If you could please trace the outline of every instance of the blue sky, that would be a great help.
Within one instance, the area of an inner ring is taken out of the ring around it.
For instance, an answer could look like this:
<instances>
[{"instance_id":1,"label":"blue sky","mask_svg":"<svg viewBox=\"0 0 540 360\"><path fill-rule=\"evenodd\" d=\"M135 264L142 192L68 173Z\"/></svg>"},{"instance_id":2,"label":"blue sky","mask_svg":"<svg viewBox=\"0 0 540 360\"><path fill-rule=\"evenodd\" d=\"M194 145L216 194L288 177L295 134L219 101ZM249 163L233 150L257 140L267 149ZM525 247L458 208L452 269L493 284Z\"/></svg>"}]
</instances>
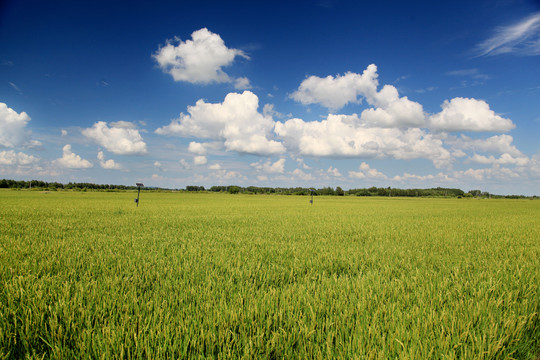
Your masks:
<instances>
[{"instance_id":1,"label":"blue sky","mask_svg":"<svg viewBox=\"0 0 540 360\"><path fill-rule=\"evenodd\" d=\"M479 189L498 194L540 195L540 3L532 1L401 1L367 2L328 0L324 1L185 1L174 2L66 1L6 1L0 7L0 178L127 184L183 188L187 185L300 186L356 188L375 186L407 188L456 187L464 190Z\"/></svg>"}]
</instances>

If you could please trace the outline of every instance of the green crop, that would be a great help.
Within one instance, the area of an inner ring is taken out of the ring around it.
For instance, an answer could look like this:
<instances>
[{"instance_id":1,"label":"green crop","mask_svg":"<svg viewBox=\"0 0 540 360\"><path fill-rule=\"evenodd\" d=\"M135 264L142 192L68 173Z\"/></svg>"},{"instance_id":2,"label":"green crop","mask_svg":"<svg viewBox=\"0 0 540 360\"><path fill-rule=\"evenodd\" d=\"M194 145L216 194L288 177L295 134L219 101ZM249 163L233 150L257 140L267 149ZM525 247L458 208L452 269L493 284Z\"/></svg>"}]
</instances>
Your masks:
<instances>
[{"instance_id":1,"label":"green crop","mask_svg":"<svg viewBox=\"0 0 540 360\"><path fill-rule=\"evenodd\" d=\"M421 199L341 197L316 197L312 207L308 197L288 196L170 193L142 192L139 208L135 207L133 192L50 192L0 191L0 358L265 358L484 359L504 358L535 359L540 352L540 202L529 200Z\"/></svg>"}]
</instances>

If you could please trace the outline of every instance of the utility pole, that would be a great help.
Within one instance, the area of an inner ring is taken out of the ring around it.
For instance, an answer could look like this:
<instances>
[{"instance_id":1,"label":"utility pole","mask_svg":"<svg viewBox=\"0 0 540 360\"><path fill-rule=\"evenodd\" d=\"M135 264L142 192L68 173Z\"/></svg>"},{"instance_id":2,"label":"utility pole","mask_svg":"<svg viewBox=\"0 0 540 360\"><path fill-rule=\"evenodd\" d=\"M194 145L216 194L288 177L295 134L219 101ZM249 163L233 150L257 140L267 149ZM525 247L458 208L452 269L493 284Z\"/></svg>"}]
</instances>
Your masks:
<instances>
[{"instance_id":1,"label":"utility pole","mask_svg":"<svg viewBox=\"0 0 540 360\"><path fill-rule=\"evenodd\" d=\"M139 202L140 191L141 187L144 187L144 184L142 183L136 183L136 184L138 188L138 194L136 199L135 200L135 201L137 205L138 208Z\"/></svg>"}]
</instances>

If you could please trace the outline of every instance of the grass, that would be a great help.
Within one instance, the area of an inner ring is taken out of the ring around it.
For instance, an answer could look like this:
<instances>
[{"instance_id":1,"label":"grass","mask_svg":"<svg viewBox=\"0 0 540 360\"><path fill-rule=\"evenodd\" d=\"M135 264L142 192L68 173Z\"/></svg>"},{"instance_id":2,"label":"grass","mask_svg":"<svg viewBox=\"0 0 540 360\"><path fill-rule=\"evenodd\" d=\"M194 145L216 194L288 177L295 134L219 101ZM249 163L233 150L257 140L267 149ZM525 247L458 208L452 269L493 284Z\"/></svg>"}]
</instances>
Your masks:
<instances>
[{"instance_id":1,"label":"grass","mask_svg":"<svg viewBox=\"0 0 540 360\"><path fill-rule=\"evenodd\" d=\"M133 202L136 193L0 191L0 358L342 358L485 359L502 358L535 359L540 351L540 202L528 200L424 199L336 197L316 197L314 206L309 205L309 197L171 193L142 193L138 209Z\"/></svg>"}]
</instances>

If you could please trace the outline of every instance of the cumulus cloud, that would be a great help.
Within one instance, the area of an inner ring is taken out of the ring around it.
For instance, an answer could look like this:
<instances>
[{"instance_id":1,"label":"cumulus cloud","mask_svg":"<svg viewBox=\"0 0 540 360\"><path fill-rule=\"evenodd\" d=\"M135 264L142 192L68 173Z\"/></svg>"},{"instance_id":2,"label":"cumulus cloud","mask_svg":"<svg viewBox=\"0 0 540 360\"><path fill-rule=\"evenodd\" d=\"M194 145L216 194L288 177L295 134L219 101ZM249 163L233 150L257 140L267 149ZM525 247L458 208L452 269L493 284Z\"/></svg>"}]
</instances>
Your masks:
<instances>
[{"instance_id":1,"label":"cumulus cloud","mask_svg":"<svg viewBox=\"0 0 540 360\"><path fill-rule=\"evenodd\" d=\"M360 103L363 96L369 104L375 107L364 110L361 115L362 121L371 126L384 127L421 127L426 123L422 105L405 97L400 97L396 88L391 85L385 85L381 90L377 92L378 82L377 66L371 63L361 75L349 72L342 76L321 78L316 76L311 76L303 81L297 90L290 96L295 100L304 104L311 104L318 103L332 110L337 110L349 103Z\"/></svg>"},{"instance_id":2,"label":"cumulus cloud","mask_svg":"<svg viewBox=\"0 0 540 360\"><path fill-rule=\"evenodd\" d=\"M293 154L293 159L305 170L310 170L311 168L310 166L306 164L302 158L295 158Z\"/></svg>"},{"instance_id":3,"label":"cumulus cloud","mask_svg":"<svg viewBox=\"0 0 540 360\"><path fill-rule=\"evenodd\" d=\"M407 173L402 174L404 175L397 175L393 177L393 180L403 182L409 182L412 180L420 182L431 181L436 180L440 182L442 181L446 182L455 181L450 177L447 175L449 174L439 173L435 175L430 174L424 175L419 175Z\"/></svg>"},{"instance_id":4,"label":"cumulus cloud","mask_svg":"<svg viewBox=\"0 0 540 360\"><path fill-rule=\"evenodd\" d=\"M87 160L83 159L78 155L71 151L71 146L72 145L68 144L63 147L63 154L62 158L57 159L52 162L56 164L66 168L75 169L82 169L89 168L93 167L93 164Z\"/></svg>"},{"instance_id":5,"label":"cumulus cloud","mask_svg":"<svg viewBox=\"0 0 540 360\"><path fill-rule=\"evenodd\" d=\"M237 49L227 48L220 35L213 33L206 28L203 28L192 33L192 40L181 41L179 38L174 41L168 41L165 46L159 48L153 56L163 71L170 74L175 81L184 81L192 83L207 84L214 82L220 83L227 82L235 82L237 87L245 89L249 86L249 80L245 78L233 79L223 71L223 67L231 65L237 56L250 59L243 51Z\"/></svg>"},{"instance_id":6,"label":"cumulus cloud","mask_svg":"<svg viewBox=\"0 0 540 360\"><path fill-rule=\"evenodd\" d=\"M122 166L111 159L107 160L105 160L104 152L100 151L97 156L98 159L102 168L107 169L117 170L122 169Z\"/></svg>"},{"instance_id":7,"label":"cumulus cloud","mask_svg":"<svg viewBox=\"0 0 540 360\"><path fill-rule=\"evenodd\" d=\"M10 108L4 103L0 103L0 146L5 147L13 147L22 146L29 143L30 137L30 132L25 129L26 125L31 119L26 112L17 113L16 111Z\"/></svg>"},{"instance_id":8,"label":"cumulus cloud","mask_svg":"<svg viewBox=\"0 0 540 360\"><path fill-rule=\"evenodd\" d=\"M450 152L443 147L442 141L420 129L414 128L405 130L396 128L367 127L360 122L357 115L329 115L326 120L306 122L300 119L291 119L283 123L276 123L275 132L283 139L286 147L304 156L343 157L359 157L374 158L391 157L397 159L406 159L425 158L431 160L437 167L448 166L452 160Z\"/></svg>"},{"instance_id":9,"label":"cumulus cloud","mask_svg":"<svg viewBox=\"0 0 540 360\"><path fill-rule=\"evenodd\" d=\"M119 155L143 155L147 153L146 144L137 129L131 127L128 122L121 122L120 127L114 125L109 127L106 122L99 121L89 128L83 130L82 134L96 143L102 146L112 153Z\"/></svg>"},{"instance_id":10,"label":"cumulus cloud","mask_svg":"<svg viewBox=\"0 0 540 360\"><path fill-rule=\"evenodd\" d=\"M498 27L495 31L493 36L478 44L476 49L478 56L490 56L511 53L522 55L540 55L540 11L527 17L514 24L502 27Z\"/></svg>"},{"instance_id":11,"label":"cumulus cloud","mask_svg":"<svg viewBox=\"0 0 540 360\"><path fill-rule=\"evenodd\" d=\"M349 177L353 178L362 179L385 179L388 177L381 172L375 169L370 167L367 163L364 162L363 161L359 167L359 171L349 171Z\"/></svg>"},{"instance_id":12,"label":"cumulus cloud","mask_svg":"<svg viewBox=\"0 0 540 360\"><path fill-rule=\"evenodd\" d=\"M509 168L502 167L496 163L492 168L474 169L471 168L463 171L454 171L453 176L457 179L461 180L465 180L472 179L478 181L482 181L494 179L502 180L506 181L510 178L520 178L520 174L516 171Z\"/></svg>"},{"instance_id":13,"label":"cumulus cloud","mask_svg":"<svg viewBox=\"0 0 540 360\"><path fill-rule=\"evenodd\" d=\"M307 173L297 168L291 173L295 176L301 179L306 181L310 181L314 179L312 175L313 174Z\"/></svg>"},{"instance_id":14,"label":"cumulus cloud","mask_svg":"<svg viewBox=\"0 0 540 360\"><path fill-rule=\"evenodd\" d=\"M207 159L206 156L195 156L193 161L194 165L205 165L207 163Z\"/></svg>"},{"instance_id":15,"label":"cumulus cloud","mask_svg":"<svg viewBox=\"0 0 540 360\"><path fill-rule=\"evenodd\" d=\"M229 93L221 104L207 103L203 100L198 100L195 106L188 106L188 115L182 114L168 125L157 129L155 133L163 135L172 135L184 137L192 136L223 141L226 150L258 155L272 155L284 153L285 149L281 143L271 139L274 123L273 119L258 112L258 97L250 91L245 91L241 94Z\"/></svg>"},{"instance_id":16,"label":"cumulus cloud","mask_svg":"<svg viewBox=\"0 0 540 360\"><path fill-rule=\"evenodd\" d=\"M20 152L16 152L12 150L7 151L0 151L0 165L29 165L38 162L38 158L37 158L32 155L28 155L24 153Z\"/></svg>"},{"instance_id":17,"label":"cumulus cloud","mask_svg":"<svg viewBox=\"0 0 540 360\"><path fill-rule=\"evenodd\" d=\"M222 169L220 164L216 163L215 164L209 165L208 168L210 170L220 170Z\"/></svg>"},{"instance_id":18,"label":"cumulus cloud","mask_svg":"<svg viewBox=\"0 0 540 360\"><path fill-rule=\"evenodd\" d=\"M504 153L498 158L492 156L486 156L480 155L475 153L473 156L468 158L469 161L482 164L490 164L509 165L511 164L519 166L526 166L529 162L529 157L523 156L515 157L508 153Z\"/></svg>"},{"instance_id":19,"label":"cumulus cloud","mask_svg":"<svg viewBox=\"0 0 540 360\"><path fill-rule=\"evenodd\" d=\"M341 177L342 175L337 168L330 166L326 172L327 174L332 176L335 177Z\"/></svg>"},{"instance_id":20,"label":"cumulus cloud","mask_svg":"<svg viewBox=\"0 0 540 360\"><path fill-rule=\"evenodd\" d=\"M238 90L242 90L251 89L252 87L248 78L244 77L240 77L235 80L234 88Z\"/></svg>"},{"instance_id":21,"label":"cumulus cloud","mask_svg":"<svg viewBox=\"0 0 540 360\"><path fill-rule=\"evenodd\" d=\"M425 123L425 117L422 105L416 102L411 101L406 97L400 97L396 88L391 85L385 85L380 92L375 93L368 101L377 107L364 110L361 115L361 119L367 124L371 126L386 127L422 127Z\"/></svg>"},{"instance_id":22,"label":"cumulus cloud","mask_svg":"<svg viewBox=\"0 0 540 360\"><path fill-rule=\"evenodd\" d=\"M247 178L243 175L240 173L236 171L230 171L223 169L219 169L221 170L217 170L212 173L212 177L213 179L222 180L229 180L233 179L240 180L246 180Z\"/></svg>"},{"instance_id":23,"label":"cumulus cloud","mask_svg":"<svg viewBox=\"0 0 540 360\"><path fill-rule=\"evenodd\" d=\"M191 169L191 165L184 159L180 159L179 162L180 167L183 169L187 170Z\"/></svg>"},{"instance_id":24,"label":"cumulus cloud","mask_svg":"<svg viewBox=\"0 0 540 360\"><path fill-rule=\"evenodd\" d=\"M465 135L461 135L459 138L453 139L447 139L446 142L451 145L453 149L457 151L468 150L479 151L488 153L501 154L506 153L517 158L524 157L524 154L513 145L513 137L509 135L503 134L493 136L486 139L474 139Z\"/></svg>"},{"instance_id":25,"label":"cumulus cloud","mask_svg":"<svg viewBox=\"0 0 540 360\"><path fill-rule=\"evenodd\" d=\"M320 104L330 109L337 110L349 103L358 103L362 101L358 97L367 94L374 94L378 85L377 78L378 77L376 65L372 64L361 74L349 72L342 76L338 75L336 77L330 76L323 78L315 76L310 76L301 83L297 91L291 94L291 98L303 104Z\"/></svg>"},{"instance_id":26,"label":"cumulus cloud","mask_svg":"<svg viewBox=\"0 0 540 360\"><path fill-rule=\"evenodd\" d=\"M195 154L202 155L206 155L207 153L207 149L205 145L205 144L200 143L196 142L190 142L189 146L188 147L188 151Z\"/></svg>"},{"instance_id":27,"label":"cumulus cloud","mask_svg":"<svg viewBox=\"0 0 540 360\"><path fill-rule=\"evenodd\" d=\"M510 119L503 118L494 112L485 101L471 98L464 98L458 97L450 100L445 100L441 106L443 110L430 118L430 128L434 130L454 132L462 131L487 132L505 132L514 128L515 126Z\"/></svg>"},{"instance_id":28,"label":"cumulus cloud","mask_svg":"<svg viewBox=\"0 0 540 360\"><path fill-rule=\"evenodd\" d=\"M262 161L260 162L249 164L253 167L266 173L284 173L284 166L286 159L282 158L273 163L269 160L264 163Z\"/></svg>"},{"instance_id":29,"label":"cumulus cloud","mask_svg":"<svg viewBox=\"0 0 540 360\"><path fill-rule=\"evenodd\" d=\"M531 174L534 178L540 179L540 150L539 152L531 157L529 165L527 169Z\"/></svg>"}]
</instances>

